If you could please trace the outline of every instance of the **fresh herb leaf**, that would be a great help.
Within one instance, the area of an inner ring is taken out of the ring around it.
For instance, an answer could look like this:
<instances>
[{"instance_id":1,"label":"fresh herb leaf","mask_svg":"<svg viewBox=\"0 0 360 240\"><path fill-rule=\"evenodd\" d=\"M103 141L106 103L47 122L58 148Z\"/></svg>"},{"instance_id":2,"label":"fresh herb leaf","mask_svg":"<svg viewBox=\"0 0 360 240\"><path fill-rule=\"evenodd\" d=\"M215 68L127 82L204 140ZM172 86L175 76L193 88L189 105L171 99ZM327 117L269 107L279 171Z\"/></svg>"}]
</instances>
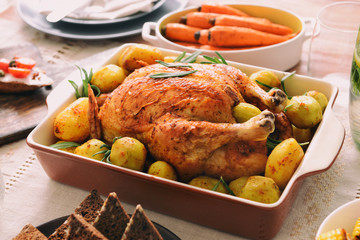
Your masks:
<instances>
[{"instance_id":1,"label":"fresh herb leaf","mask_svg":"<svg viewBox=\"0 0 360 240\"><path fill-rule=\"evenodd\" d=\"M225 188L229 193L231 195L236 196L232 190L230 188L223 178L222 175L219 180L214 186L212 189L214 191L216 191L220 184L221 182Z\"/></svg>"},{"instance_id":2,"label":"fresh herb leaf","mask_svg":"<svg viewBox=\"0 0 360 240\"><path fill-rule=\"evenodd\" d=\"M93 156L100 154L104 154L104 157L100 160L107 163L110 163L111 165L110 157L111 151L111 147L109 145L105 144L104 144L100 146L100 150L102 148L107 148L104 150L102 150L92 155Z\"/></svg>"},{"instance_id":3,"label":"fresh herb leaf","mask_svg":"<svg viewBox=\"0 0 360 240\"><path fill-rule=\"evenodd\" d=\"M153 74L148 77L152 78L167 78L178 77L182 77L196 72L199 70L191 70L193 71L177 72L161 73Z\"/></svg>"},{"instance_id":4,"label":"fresh herb leaf","mask_svg":"<svg viewBox=\"0 0 360 240\"><path fill-rule=\"evenodd\" d=\"M221 175L220 180L223 184L226 189L229 193L230 194L234 196L236 196L234 192L233 192L225 181Z\"/></svg>"},{"instance_id":5,"label":"fresh herb leaf","mask_svg":"<svg viewBox=\"0 0 360 240\"><path fill-rule=\"evenodd\" d=\"M215 52L219 58L207 56L206 55L202 56L209 61L208 62L204 61L200 62L202 64L223 64L228 65L228 63L226 61L219 52L215 51Z\"/></svg>"},{"instance_id":6,"label":"fresh herb leaf","mask_svg":"<svg viewBox=\"0 0 360 240\"><path fill-rule=\"evenodd\" d=\"M80 144L75 142L61 142L54 144L50 145L50 147L57 149L62 149L74 147L80 146Z\"/></svg>"},{"instance_id":7,"label":"fresh herb leaf","mask_svg":"<svg viewBox=\"0 0 360 240\"><path fill-rule=\"evenodd\" d=\"M281 141L273 139L269 137L267 139L266 146L270 149L272 150L273 149L279 144L281 143Z\"/></svg>"},{"instance_id":8,"label":"fresh herb leaf","mask_svg":"<svg viewBox=\"0 0 360 240\"><path fill-rule=\"evenodd\" d=\"M179 62L185 57L186 53L187 52L181 52L183 53L179 55L173 62Z\"/></svg>"},{"instance_id":9,"label":"fresh herb leaf","mask_svg":"<svg viewBox=\"0 0 360 240\"><path fill-rule=\"evenodd\" d=\"M193 68L191 67L193 66L179 63L170 63L164 62L160 60L154 60L157 62L162 65L166 67L173 68L179 68L183 67L188 68Z\"/></svg>"},{"instance_id":10,"label":"fresh herb leaf","mask_svg":"<svg viewBox=\"0 0 360 240\"><path fill-rule=\"evenodd\" d=\"M228 65L228 63L227 62L219 52L215 51L215 52L220 59L223 64Z\"/></svg>"},{"instance_id":11,"label":"fresh herb leaf","mask_svg":"<svg viewBox=\"0 0 360 240\"><path fill-rule=\"evenodd\" d=\"M197 51L193 53L187 57L183 59L182 58L180 62L185 63L194 63L199 55L201 54L201 51Z\"/></svg>"},{"instance_id":12,"label":"fresh herb leaf","mask_svg":"<svg viewBox=\"0 0 360 240\"><path fill-rule=\"evenodd\" d=\"M101 93L100 89L97 86L93 85L90 84L93 74L92 69L90 69L90 73L87 73L87 71L85 69L78 66L76 66L79 70L83 85L80 93L79 88L79 86L72 80L68 80L75 90L75 94L76 98L84 97L88 97L88 93L89 89L88 90L88 85L89 83L90 87L96 91L96 96L99 96Z\"/></svg>"},{"instance_id":13,"label":"fresh herb leaf","mask_svg":"<svg viewBox=\"0 0 360 240\"><path fill-rule=\"evenodd\" d=\"M281 85L284 92L287 96L289 96L286 91L285 86L285 80L286 80L291 77L295 75L296 71L294 71L289 74L284 76L281 80Z\"/></svg>"},{"instance_id":14,"label":"fresh herb leaf","mask_svg":"<svg viewBox=\"0 0 360 240\"><path fill-rule=\"evenodd\" d=\"M273 87L264 83L257 80L254 81L259 84L260 85L261 85L270 89L274 88Z\"/></svg>"}]
</instances>

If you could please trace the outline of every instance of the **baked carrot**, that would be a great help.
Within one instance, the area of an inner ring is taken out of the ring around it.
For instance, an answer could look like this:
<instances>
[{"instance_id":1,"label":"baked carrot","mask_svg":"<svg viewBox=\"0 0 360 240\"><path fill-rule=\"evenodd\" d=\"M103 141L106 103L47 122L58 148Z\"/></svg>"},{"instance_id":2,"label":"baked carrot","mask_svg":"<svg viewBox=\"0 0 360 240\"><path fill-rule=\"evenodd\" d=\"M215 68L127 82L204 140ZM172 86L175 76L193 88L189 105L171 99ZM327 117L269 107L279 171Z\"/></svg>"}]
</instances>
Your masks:
<instances>
[{"instance_id":1,"label":"baked carrot","mask_svg":"<svg viewBox=\"0 0 360 240\"><path fill-rule=\"evenodd\" d=\"M217 13L221 14L225 14L241 16L249 16L249 15L242 11L233 7L227 5L215 4L202 4L200 8L199 9L200 12Z\"/></svg>"},{"instance_id":2,"label":"baked carrot","mask_svg":"<svg viewBox=\"0 0 360 240\"><path fill-rule=\"evenodd\" d=\"M219 26L215 26L207 30L202 30L202 34L207 36L208 42L207 44L212 46L225 47L259 46L263 46L270 45L282 42L287 40L295 36L295 34L283 35L285 36L267 33L247 28L239 27ZM206 36L204 36L200 39L205 39ZM200 40L199 43L204 44Z\"/></svg>"},{"instance_id":3,"label":"baked carrot","mask_svg":"<svg viewBox=\"0 0 360 240\"><path fill-rule=\"evenodd\" d=\"M194 36L198 43L204 45L208 45L209 43L209 30L205 29L202 29L202 30L195 32Z\"/></svg>"},{"instance_id":4,"label":"baked carrot","mask_svg":"<svg viewBox=\"0 0 360 240\"><path fill-rule=\"evenodd\" d=\"M215 18L215 22L214 25L217 26L226 26L245 27L265 32L281 35L287 35L292 33L293 31L292 29L286 26L274 23L269 20L264 18L250 17L233 16L229 15L220 15Z\"/></svg>"},{"instance_id":5,"label":"baked carrot","mask_svg":"<svg viewBox=\"0 0 360 240\"><path fill-rule=\"evenodd\" d=\"M197 28L178 23L168 23L162 30L163 35L168 39L176 41L191 42L197 43L197 41L195 38L195 34L196 32L202 30L199 28Z\"/></svg>"},{"instance_id":6,"label":"baked carrot","mask_svg":"<svg viewBox=\"0 0 360 240\"><path fill-rule=\"evenodd\" d=\"M206 29L211 28L213 25L214 27L215 18L221 15L219 14L214 13L198 12L191 12L184 16L182 17L180 21L180 22L189 26L201 28Z\"/></svg>"}]
</instances>

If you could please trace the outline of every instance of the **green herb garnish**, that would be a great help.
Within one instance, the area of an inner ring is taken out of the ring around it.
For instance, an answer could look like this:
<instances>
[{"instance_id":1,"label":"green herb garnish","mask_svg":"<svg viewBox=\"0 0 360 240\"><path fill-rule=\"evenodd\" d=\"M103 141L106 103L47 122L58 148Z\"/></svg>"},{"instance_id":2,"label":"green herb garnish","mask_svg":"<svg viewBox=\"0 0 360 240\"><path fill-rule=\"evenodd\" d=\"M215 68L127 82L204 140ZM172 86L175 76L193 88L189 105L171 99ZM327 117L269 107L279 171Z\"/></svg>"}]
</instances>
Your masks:
<instances>
[{"instance_id":1,"label":"green herb garnish","mask_svg":"<svg viewBox=\"0 0 360 240\"><path fill-rule=\"evenodd\" d=\"M193 71L177 72L161 73L153 74L148 77L152 78L167 78L178 77L182 77L196 72L199 70L191 70Z\"/></svg>"},{"instance_id":2,"label":"green herb garnish","mask_svg":"<svg viewBox=\"0 0 360 240\"><path fill-rule=\"evenodd\" d=\"M111 148L109 145L105 144L104 144L100 146L100 150L102 148L107 148L107 149L100 151L92 155L93 156L100 154L104 154L104 157L100 160L107 163L112 164L110 160ZM114 138L112 143L114 144L116 140L121 138L123 137L116 137Z\"/></svg>"},{"instance_id":3,"label":"green herb garnish","mask_svg":"<svg viewBox=\"0 0 360 240\"><path fill-rule=\"evenodd\" d=\"M189 68L193 68L191 67L193 66L179 63L170 63L164 62L160 60L157 60L155 61L162 65L166 67L173 68L183 68L181 67Z\"/></svg>"},{"instance_id":4,"label":"green herb garnish","mask_svg":"<svg viewBox=\"0 0 360 240\"><path fill-rule=\"evenodd\" d=\"M200 62L202 64L223 64L228 65L228 64L224 58L223 58L219 52L215 51L215 52L219 58L207 56L203 56L204 58L208 60L208 62L204 61Z\"/></svg>"},{"instance_id":5,"label":"green herb garnish","mask_svg":"<svg viewBox=\"0 0 360 240\"><path fill-rule=\"evenodd\" d=\"M88 97L88 83L92 89L95 90L96 94L95 96L99 96L101 92L99 88L97 86L93 85L90 84L93 74L92 69L90 69L90 73L88 74L86 70L83 68L78 67L80 66L76 66L79 70L83 85L82 87L82 91L80 93L78 85L72 80L68 80L75 90L75 94L76 98L87 97Z\"/></svg>"},{"instance_id":6,"label":"green herb garnish","mask_svg":"<svg viewBox=\"0 0 360 240\"><path fill-rule=\"evenodd\" d=\"M294 71L289 74L284 76L281 80L281 85L284 92L288 97L290 100L291 96L290 98L286 91L285 86L285 80L286 80L291 77L295 75L296 71Z\"/></svg>"},{"instance_id":7,"label":"green herb garnish","mask_svg":"<svg viewBox=\"0 0 360 240\"><path fill-rule=\"evenodd\" d=\"M75 142L61 142L54 144L50 145L50 147L57 149L62 149L74 147L80 146L80 144Z\"/></svg>"},{"instance_id":8,"label":"green herb garnish","mask_svg":"<svg viewBox=\"0 0 360 240\"><path fill-rule=\"evenodd\" d=\"M231 195L236 196L232 190L230 188L223 178L222 175L219 180L214 186L212 189L214 191L216 191L220 184L221 183L223 184L225 188L229 193Z\"/></svg>"},{"instance_id":9,"label":"green herb garnish","mask_svg":"<svg viewBox=\"0 0 360 240\"><path fill-rule=\"evenodd\" d=\"M193 53L192 54L185 58L180 60L179 62L186 63L194 63L199 55L201 54L201 51L197 51Z\"/></svg>"}]
</instances>

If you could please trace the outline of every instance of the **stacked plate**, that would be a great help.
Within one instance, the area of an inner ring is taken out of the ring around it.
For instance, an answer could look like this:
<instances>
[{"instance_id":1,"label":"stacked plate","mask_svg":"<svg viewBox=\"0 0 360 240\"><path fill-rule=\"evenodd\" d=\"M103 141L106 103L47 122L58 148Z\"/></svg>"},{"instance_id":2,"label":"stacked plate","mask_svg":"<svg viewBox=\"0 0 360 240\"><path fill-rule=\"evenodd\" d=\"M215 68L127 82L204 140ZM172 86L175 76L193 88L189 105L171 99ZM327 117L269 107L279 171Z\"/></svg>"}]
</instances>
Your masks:
<instances>
[{"instance_id":1,"label":"stacked plate","mask_svg":"<svg viewBox=\"0 0 360 240\"><path fill-rule=\"evenodd\" d=\"M155 22L159 20L164 15L172 11L182 10L186 5L188 1L186 0L158 0L153 6L152 11L148 12L141 12L125 17L108 20L85 20L70 18L67 17L56 23L51 23L46 20L46 15L40 13L39 11L34 5L32 1L24 0L19 0L17 7L18 12L22 19L29 25L38 30L52 35L74 39L83 39L90 40L115 38L133 35L141 33L143 24L148 21Z\"/></svg>"}]
</instances>

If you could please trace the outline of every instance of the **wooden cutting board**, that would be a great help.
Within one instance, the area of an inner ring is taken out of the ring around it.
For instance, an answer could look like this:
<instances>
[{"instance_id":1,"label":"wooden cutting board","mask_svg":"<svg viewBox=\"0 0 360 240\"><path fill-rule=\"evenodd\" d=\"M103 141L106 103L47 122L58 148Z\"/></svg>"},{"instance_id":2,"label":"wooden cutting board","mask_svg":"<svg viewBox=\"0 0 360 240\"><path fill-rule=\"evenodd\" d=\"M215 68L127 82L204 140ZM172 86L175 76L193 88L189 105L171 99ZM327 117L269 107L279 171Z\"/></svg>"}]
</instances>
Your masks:
<instances>
[{"instance_id":1,"label":"wooden cutting board","mask_svg":"<svg viewBox=\"0 0 360 240\"><path fill-rule=\"evenodd\" d=\"M41 88L34 91L19 93L0 93L0 146L4 144L25 138L30 132L46 115L47 111L46 98L53 88L70 73L71 70L66 71L66 67L62 68L62 71L56 70L59 67L46 66L42 63L42 59L39 50L33 45L29 43L14 47L0 49L0 58L5 57L9 59L15 56L22 56L36 58L38 68L46 71L46 74L50 76L55 82L51 87Z\"/></svg>"}]
</instances>

